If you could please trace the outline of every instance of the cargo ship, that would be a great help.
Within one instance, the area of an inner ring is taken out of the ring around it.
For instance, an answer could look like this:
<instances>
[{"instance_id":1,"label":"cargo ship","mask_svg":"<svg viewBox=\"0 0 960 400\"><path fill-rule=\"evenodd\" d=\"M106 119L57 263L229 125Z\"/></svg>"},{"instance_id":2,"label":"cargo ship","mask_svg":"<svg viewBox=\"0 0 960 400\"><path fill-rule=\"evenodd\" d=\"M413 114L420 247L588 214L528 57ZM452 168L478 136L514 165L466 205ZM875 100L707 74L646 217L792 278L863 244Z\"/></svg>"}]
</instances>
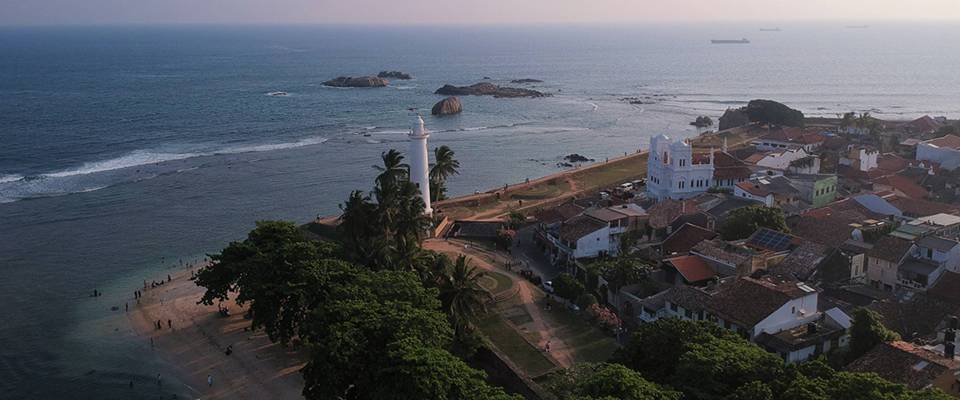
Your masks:
<instances>
[{"instance_id":1,"label":"cargo ship","mask_svg":"<svg viewBox=\"0 0 960 400\"><path fill-rule=\"evenodd\" d=\"M713 44L749 44L750 42L748 39L745 38L737 40L721 39L717 39L711 40L712 45Z\"/></svg>"}]
</instances>

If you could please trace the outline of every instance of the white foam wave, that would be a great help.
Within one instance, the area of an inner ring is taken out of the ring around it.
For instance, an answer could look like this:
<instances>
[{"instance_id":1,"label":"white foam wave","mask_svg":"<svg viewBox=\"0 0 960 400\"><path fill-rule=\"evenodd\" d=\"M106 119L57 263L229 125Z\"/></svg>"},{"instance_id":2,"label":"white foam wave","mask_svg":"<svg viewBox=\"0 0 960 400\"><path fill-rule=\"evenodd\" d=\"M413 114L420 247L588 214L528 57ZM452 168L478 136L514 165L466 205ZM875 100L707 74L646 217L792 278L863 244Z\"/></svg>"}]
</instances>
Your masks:
<instances>
[{"instance_id":1,"label":"white foam wave","mask_svg":"<svg viewBox=\"0 0 960 400\"><path fill-rule=\"evenodd\" d=\"M596 105L598 104L591 102L586 103L592 106L592 111L597 111L599 109L599 105Z\"/></svg>"},{"instance_id":2,"label":"white foam wave","mask_svg":"<svg viewBox=\"0 0 960 400\"><path fill-rule=\"evenodd\" d=\"M176 153L153 152L144 150L137 150L123 156L107 160L86 163L79 167L62 171L43 174L42 177L57 178L91 174L139 166L213 155L236 154L282 150L324 143L328 139L321 137L312 137L293 142L230 147L212 151L204 151Z\"/></svg>"},{"instance_id":3,"label":"white foam wave","mask_svg":"<svg viewBox=\"0 0 960 400\"><path fill-rule=\"evenodd\" d=\"M0 174L0 183L2 183L13 182L18 181L24 178L22 175L14 174Z\"/></svg>"}]
</instances>

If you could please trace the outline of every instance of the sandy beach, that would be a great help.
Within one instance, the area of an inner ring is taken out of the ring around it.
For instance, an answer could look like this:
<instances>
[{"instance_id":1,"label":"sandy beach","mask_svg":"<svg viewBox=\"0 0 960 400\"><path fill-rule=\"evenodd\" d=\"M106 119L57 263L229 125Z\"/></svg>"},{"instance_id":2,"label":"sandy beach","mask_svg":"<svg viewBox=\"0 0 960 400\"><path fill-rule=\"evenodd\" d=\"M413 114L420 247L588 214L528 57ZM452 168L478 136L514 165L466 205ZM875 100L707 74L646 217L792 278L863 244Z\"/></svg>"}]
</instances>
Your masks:
<instances>
[{"instance_id":1,"label":"sandy beach","mask_svg":"<svg viewBox=\"0 0 960 400\"><path fill-rule=\"evenodd\" d=\"M243 318L243 310L232 301L223 303L230 311L230 317L224 317L217 313L217 305L207 306L196 304L203 291L190 280L190 270L173 275L171 281L157 287L145 289L139 306L133 306L127 315L135 331L145 341L153 341L154 348L164 360L177 367L179 380L184 383L192 398L209 399L301 399L303 380L299 371L305 362L304 352L286 349L269 341L265 333L248 331L249 321ZM232 345L233 352L229 355L225 354L226 347ZM161 320L162 329L157 330L154 324ZM208 385L208 375L213 378L213 385Z\"/></svg>"}]
</instances>

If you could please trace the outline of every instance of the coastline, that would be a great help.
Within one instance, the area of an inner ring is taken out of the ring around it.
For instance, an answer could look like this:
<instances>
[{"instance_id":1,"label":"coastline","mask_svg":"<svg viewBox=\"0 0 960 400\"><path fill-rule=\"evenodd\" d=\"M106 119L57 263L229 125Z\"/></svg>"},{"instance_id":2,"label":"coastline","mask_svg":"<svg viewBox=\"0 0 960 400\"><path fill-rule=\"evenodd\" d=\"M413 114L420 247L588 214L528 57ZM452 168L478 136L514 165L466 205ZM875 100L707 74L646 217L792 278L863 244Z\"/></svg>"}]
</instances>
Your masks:
<instances>
[{"instance_id":1,"label":"coastline","mask_svg":"<svg viewBox=\"0 0 960 400\"><path fill-rule=\"evenodd\" d=\"M159 357L173 366L177 374L176 378L186 387L179 391L189 392L192 398L215 399L234 399L301 398L303 380L299 371L306 361L303 352L284 348L270 342L265 333L248 331L249 322L243 318L244 309L230 301L223 304L230 312L230 317L223 317L218 314L216 305L208 306L196 303L204 291L190 280L191 271L187 270L171 274L171 281L155 288L144 289L140 304L132 307L126 318L142 341L151 342ZM233 354L225 355L226 346L232 346ZM158 331L154 325L159 319L163 328ZM213 385L208 387L207 376L213 376ZM168 328L168 319L172 326Z\"/></svg>"}]
</instances>

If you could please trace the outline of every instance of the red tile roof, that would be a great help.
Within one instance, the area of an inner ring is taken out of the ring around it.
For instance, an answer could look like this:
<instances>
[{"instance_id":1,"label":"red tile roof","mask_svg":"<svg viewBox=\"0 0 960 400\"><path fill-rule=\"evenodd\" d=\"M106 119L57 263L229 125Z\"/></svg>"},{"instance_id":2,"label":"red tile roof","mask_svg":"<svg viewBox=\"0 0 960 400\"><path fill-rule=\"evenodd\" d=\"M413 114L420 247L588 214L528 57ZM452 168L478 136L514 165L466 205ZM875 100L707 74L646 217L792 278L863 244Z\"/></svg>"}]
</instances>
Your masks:
<instances>
[{"instance_id":1,"label":"red tile roof","mask_svg":"<svg viewBox=\"0 0 960 400\"><path fill-rule=\"evenodd\" d=\"M718 152L715 154L714 165L714 180L725 179L734 179L741 178L745 179L749 178L752 172L746 164L728 153L724 152Z\"/></svg>"},{"instance_id":2,"label":"red tile roof","mask_svg":"<svg viewBox=\"0 0 960 400\"><path fill-rule=\"evenodd\" d=\"M881 343L846 367L847 371L860 372L872 372L887 380L905 385L914 390L924 389L948 371L956 371L960 368L960 364L955 360L949 360L941 355L900 340L888 343Z\"/></svg>"},{"instance_id":3,"label":"red tile roof","mask_svg":"<svg viewBox=\"0 0 960 400\"><path fill-rule=\"evenodd\" d=\"M883 177L874 180L873 183L890 187L913 199L922 199L928 196L928 191L910 179L899 175L892 175Z\"/></svg>"},{"instance_id":4,"label":"red tile roof","mask_svg":"<svg viewBox=\"0 0 960 400\"><path fill-rule=\"evenodd\" d=\"M907 123L907 125L912 131L916 132L920 132L924 133L933 132L940 128L943 125L928 115L925 115L921 117Z\"/></svg>"},{"instance_id":5,"label":"red tile roof","mask_svg":"<svg viewBox=\"0 0 960 400\"><path fill-rule=\"evenodd\" d=\"M665 262L672 266L683 276L686 281L691 283L704 281L715 277L717 274L704 260L697 256L690 256L689 255L666 259Z\"/></svg>"},{"instance_id":6,"label":"red tile roof","mask_svg":"<svg viewBox=\"0 0 960 400\"><path fill-rule=\"evenodd\" d=\"M687 223L679 229L666 238L662 244L663 255L678 254L686 254L696 245L705 240L710 240L716 237L717 233L702 227Z\"/></svg>"},{"instance_id":7,"label":"red tile roof","mask_svg":"<svg viewBox=\"0 0 960 400\"><path fill-rule=\"evenodd\" d=\"M942 137L923 142L927 144L932 144L938 147L944 148L951 148L960 150L960 136L950 134Z\"/></svg>"}]
</instances>

